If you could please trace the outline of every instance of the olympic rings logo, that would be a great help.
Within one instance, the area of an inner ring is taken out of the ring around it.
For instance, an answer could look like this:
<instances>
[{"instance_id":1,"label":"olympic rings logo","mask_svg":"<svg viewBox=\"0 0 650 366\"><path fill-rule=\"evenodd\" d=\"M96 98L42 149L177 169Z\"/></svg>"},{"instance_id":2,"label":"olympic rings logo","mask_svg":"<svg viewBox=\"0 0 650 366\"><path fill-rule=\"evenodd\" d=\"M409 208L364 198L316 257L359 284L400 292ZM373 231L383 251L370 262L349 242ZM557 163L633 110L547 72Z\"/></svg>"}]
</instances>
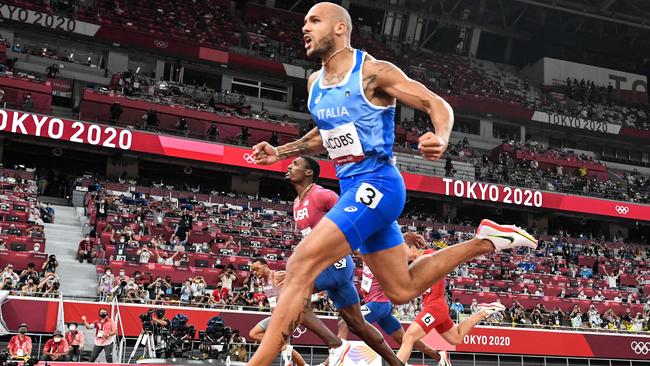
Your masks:
<instances>
[{"instance_id":1,"label":"olympic rings logo","mask_svg":"<svg viewBox=\"0 0 650 366\"><path fill-rule=\"evenodd\" d=\"M630 211L629 207L625 206L621 206L617 205L615 208L616 212L620 214L626 214Z\"/></svg>"},{"instance_id":2,"label":"olympic rings logo","mask_svg":"<svg viewBox=\"0 0 650 366\"><path fill-rule=\"evenodd\" d=\"M161 48L166 48L168 47L168 43L164 41L158 40L154 40L153 43L156 47Z\"/></svg>"},{"instance_id":3,"label":"olympic rings logo","mask_svg":"<svg viewBox=\"0 0 650 366\"><path fill-rule=\"evenodd\" d=\"M301 326L298 326L294 331L292 335L292 338L296 339L298 338L307 332L307 329L303 327L303 329L301 329Z\"/></svg>"},{"instance_id":4,"label":"olympic rings logo","mask_svg":"<svg viewBox=\"0 0 650 366\"><path fill-rule=\"evenodd\" d=\"M244 160L248 163L250 164L254 164L255 162L255 161L252 155L248 153L244 153L243 156Z\"/></svg>"},{"instance_id":5,"label":"olympic rings logo","mask_svg":"<svg viewBox=\"0 0 650 366\"><path fill-rule=\"evenodd\" d=\"M642 355L640 354L647 355L650 351L650 342L642 342L632 341L630 345L631 349L638 355Z\"/></svg>"}]
</instances>

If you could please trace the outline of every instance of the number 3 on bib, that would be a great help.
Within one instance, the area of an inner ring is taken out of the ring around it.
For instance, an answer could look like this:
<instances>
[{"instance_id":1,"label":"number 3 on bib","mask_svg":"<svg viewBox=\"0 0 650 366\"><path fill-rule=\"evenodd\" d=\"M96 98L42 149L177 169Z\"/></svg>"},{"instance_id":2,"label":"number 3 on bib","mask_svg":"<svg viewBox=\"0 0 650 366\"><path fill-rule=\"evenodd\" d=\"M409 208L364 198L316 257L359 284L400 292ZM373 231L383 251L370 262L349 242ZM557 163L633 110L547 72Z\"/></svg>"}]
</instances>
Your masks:
<instances>
[{"instance_id":1,"label":"number 3 on bib","mask_svg":"<svg viewBox=\"0 0 650 366\"><path fill-rule=\"evenodd\" d=\"M383 197L383 193L382 193L376 188L370 184L366 183L362 183L356 193L355 200L357 202L359 202L367 206L368 208L375 209Z\"/></svg>"}]
</instances>

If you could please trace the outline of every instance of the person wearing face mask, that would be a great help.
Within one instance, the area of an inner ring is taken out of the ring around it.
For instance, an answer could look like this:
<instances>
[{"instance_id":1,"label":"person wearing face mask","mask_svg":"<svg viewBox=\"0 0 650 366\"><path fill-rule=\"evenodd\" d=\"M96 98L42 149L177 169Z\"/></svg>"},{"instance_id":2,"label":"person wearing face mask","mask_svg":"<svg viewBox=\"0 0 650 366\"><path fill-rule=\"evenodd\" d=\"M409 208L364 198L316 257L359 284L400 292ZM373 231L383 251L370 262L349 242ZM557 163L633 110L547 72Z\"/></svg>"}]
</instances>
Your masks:
<instances>
[{"instance_id":1,"label":"person wearing face mask","mask_svg":"<svg viewBox=\"0 0 650 366\"><path fill-rule=\"evenodd\" d=\"M106 268L105 273L105 274L101 276L99 282L98 287L98 291L100 295L100 296L104 297L111 292L112 288L113 288L112 284L113 284L115 280L115 276L112 273L112 272L110 268Z\"/></svg>"},{"instance_id":2,"label":"person wearing face mask","mask_svg":"<svg viewBox=\"0 0 650 366\"><path fill-rule=\"evenodd\" d=\"M64 338L60 331L54 331L53 338L47 341L44 346L43 353L44 355L42 359L44 361L70 361L69 353L70 349L68 342Z\"/></svg>"},{"instance_id":3,"label":"person wearing face mask","mask_svg":"<svg viewBox=\"0 0 650 366\"><path fill-rule=\"evenodd\" d=\"M38 290L38 285L36 284L35 283L33 278L29 278L26 283L22 288L21 291L21 295L24 296L31 296L35 294Z\"/></svg>"},{"instance_id":4,"label":"person wearing face mask","mask_svg":"<svg viewBox=\"0 0 650 366\"><path fill-rule=\"evenodd\" d=\"M138 250L136 254L139 256L139 263L142 264L148 264L150 259L153 255L153 253L146 247L141 248L143 249Z\"/></svg>"},{"instance_id":5,"label":"person wearing face mask","mask_svg":"<svg viewBox=\"0 0 650 366\"><path fill-rule=\"evenodd\" d=\"M115 279L113 283L113 286L116 286L122 283L122 281L129 282L130 278L125 274L125 270L124 269L120 269L117 277L115 277Z\"/></svg>"},{"instance_id":6,"label":"person wearing face mask","mask_svg":"<svg viewBox=\"0 0 650 366\"><path fill-rule=\"evenodd\" d=\"M23 104L23 110L27 112L33 112L34 110L34 103L32 99L31 92L30 94L29 92L25 94Z\"/></svg>"},{"instance_id":7,"label":"person wearing face mask","mask_svg":"<svg viewBox=\"0 0 650 366\"><path fill-rule=\"evenodd\" d=\"M95 329L95 342L92 353L90 358L90 362L95 362L103 349L107 363L112 363L113 359L112 355L113 351L113 345L117 332L117 328L114 322L108 315L108 310L105 308L100 308L99 313L99 317L100 318L89 324L85 315L81 318L84 323L84 326L88 329Z\"/></svg>"},{"instance_id":8,"label":"person wearing face mask","mask_svg":"<svg viewBox=\"0 0 650 366\"><path fill-rule=\"evenodd\" d=\"M12 336L8 344L8 349L9 355L13 358L21 358L26 357L31 355L32 349L32 341L30 337L26 334L28 329L27 324L23 323L19 326L17 335Z\"/></svg>"},{"instance_id":9,"label":"person wearing face mask","mask_svg":"<svg viewBox=\"0 0 650 366\"><path fill-rule=\"evenodd\" d=\"M69 356L73 362L81 362L81 354L84 347L84 337L83 333L78 331L76 323L69 323L68 330L65 335L65 340L67 341L70 348Z\"/></svg>"}]
</instances>

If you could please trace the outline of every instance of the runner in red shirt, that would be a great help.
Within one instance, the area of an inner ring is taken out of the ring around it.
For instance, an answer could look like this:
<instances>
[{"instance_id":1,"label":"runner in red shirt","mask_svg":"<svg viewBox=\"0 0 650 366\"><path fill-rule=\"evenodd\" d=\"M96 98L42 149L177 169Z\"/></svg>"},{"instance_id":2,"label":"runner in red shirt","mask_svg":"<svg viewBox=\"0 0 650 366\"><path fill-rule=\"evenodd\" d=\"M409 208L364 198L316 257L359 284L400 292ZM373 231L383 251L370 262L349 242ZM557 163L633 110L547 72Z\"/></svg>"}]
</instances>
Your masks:
<instances>
[{"instance_id":1,"label":"runner in red shirt","mask_svg":"<svg viewBox=\"0 0 650 366\"><path fill-rule=\"evenodd\" d=\"M422 298L423 308L408 328L403 338L397 357L404 362L408 361L414 344L434 329L451 345L458 345L479 321L497 312L505 310L504 306L499 303L480 304L478 312L456 325L450 317L445 295L445 281L441 280L435 283L424 293ZM423 250L427 245L422 235L411 233L405 233L404 238L409 247L409 262L424 255L434 253L432 249ZM441 357L438 365L451 365L445 351L440 351Z\"/></svg>"}]
</instances>

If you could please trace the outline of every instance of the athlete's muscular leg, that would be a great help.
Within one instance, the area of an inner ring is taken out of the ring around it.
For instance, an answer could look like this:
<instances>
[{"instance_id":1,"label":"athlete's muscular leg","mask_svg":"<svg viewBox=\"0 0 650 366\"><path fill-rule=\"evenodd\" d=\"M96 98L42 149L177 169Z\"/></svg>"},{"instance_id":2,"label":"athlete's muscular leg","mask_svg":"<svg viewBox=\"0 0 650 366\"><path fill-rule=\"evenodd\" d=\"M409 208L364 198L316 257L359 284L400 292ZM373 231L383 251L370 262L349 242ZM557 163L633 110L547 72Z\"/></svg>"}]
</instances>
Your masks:
<instances>
[{"instance_id":1,"label":"athlete's muscular leg","mask_svg":"<svg viewBox=\"0 0 650 366\"><path fill-rule=\"evenodd\" d=\"M261 344L257 351L247 364L253 366L266 366L271 364L288 337L300 322L300 317L306 306L310 305L311 289L316 278L325 268L342 258L350 252L350 247L345 237L339 228L325 216L307 237L300 242L287 264L287 273L283 284L282 293Z\"/></svg>"},{"instance_id":2,"label":"athlete's muscular leg","mask_svg":"<svg viewBox=\"0 0 650 366\"><path fill-rule=\"evenodd\" d=\"M438 361L440 360L440 354L435 350L418 339L414 343L412 347L426 355L426 356ZM401 328L396 331L390 334L393 339L399 344L402 345L403 339L405 332L403 328Z\"/></svg>"},{"instance_id":3,"label":"athlete's muscular leg","mask_svg":"<svg viewBox=\"0 0 650 366\"><path fill-rule=\"evenodd\" d=\"M340 338L333 334L331 330L315 315L309 306L304 313L302 319L301 324L306 328L315 334L330 348L336 348L341 346L342 342Z\"/></svg>"},{"instance_id":4,"label":"athlete's muscular leg","mask_svg":"<svg viewBox=\"0 0 650 366\"><path fill-rule=\"evenodd\" d=\"M441 335L444 340L448 343L452 345L456 345L460 344L465 336L470 333L473 328L483 319L489 315L483 311L479 311L464 320L460 323L456 325L451 329Z\"/></svg>"},{"instance_id":5,"label":"athlete's muscular leg","mask_svg":"<svg viewBox=\"0 0 650 366\"><path fill-rule=\"evenodd\" d=\"M344 320L349 330L360 338L371 348L385 360L389 365L403 365L396 356L390 347L385 341L381 333L373 326L365 320L361 312L359 303L339 310L339 314Z\"/></svg>"},{"instance_id":6,"label":"athlete's muscular leg","mask_svg":"<svg viewBox=\"0 0 650 366\"><path fill-rule=\"evenodd\" d=\"M402 341L400 348L396 356L403 362L407 362L410 357L414 344L427 334L425 331L417 322L412 322L409 326L404 335Z\"/></svg>"},{"instance_id":7,"label":"athlete's muscular leg","mask_svg":"<svg viewBox=\"0 0 650 366\"><path fill-rule=\"evenodd\" d=\"M362 256L364 260L380 283L387 297L395 304L403 304L418 296L428 289L432 284L442 279L461 263L487 253L493 252L495 248L490 241L475 238L468 241L454 245L420 257L409 266L407 262L407 251L409 247L405 244Z\"/></svg>"}]
</instances>

